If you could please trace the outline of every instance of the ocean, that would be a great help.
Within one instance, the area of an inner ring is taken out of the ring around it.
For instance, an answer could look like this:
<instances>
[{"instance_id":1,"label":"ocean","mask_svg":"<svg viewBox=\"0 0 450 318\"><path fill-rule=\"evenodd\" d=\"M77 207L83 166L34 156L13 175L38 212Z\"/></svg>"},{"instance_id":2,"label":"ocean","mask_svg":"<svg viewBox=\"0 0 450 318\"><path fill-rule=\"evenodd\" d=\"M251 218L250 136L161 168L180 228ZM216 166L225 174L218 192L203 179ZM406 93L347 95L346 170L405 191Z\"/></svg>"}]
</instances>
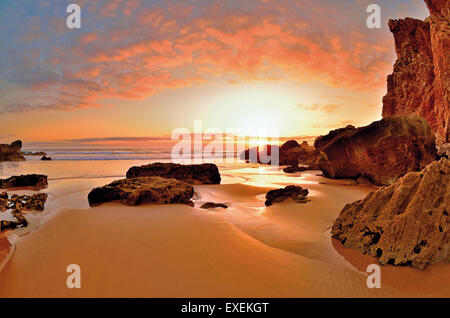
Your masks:
<instances>
[{"instance_id":1,"label":"ocean","mask_svg":"<svg viewBox=\"0 0 450 318\"><path fill-rule=\"evenodd\" d=\"M44 152L54 160L148 160L152 161L159 160L164 162L172 160L171 152L171 148L151 148L97 148L99 149L91 148L25 148L22 150L26 153L31 152ZM40 160L42 156L31 156L27 155L26 160ZM214 158L203 157L205 160L212 159L209 161L214 161ZM237 153L231 153L233 158L237 158ZM225 158L229 153L225 153L221 155Z\"/></svg>"}]
</instances>

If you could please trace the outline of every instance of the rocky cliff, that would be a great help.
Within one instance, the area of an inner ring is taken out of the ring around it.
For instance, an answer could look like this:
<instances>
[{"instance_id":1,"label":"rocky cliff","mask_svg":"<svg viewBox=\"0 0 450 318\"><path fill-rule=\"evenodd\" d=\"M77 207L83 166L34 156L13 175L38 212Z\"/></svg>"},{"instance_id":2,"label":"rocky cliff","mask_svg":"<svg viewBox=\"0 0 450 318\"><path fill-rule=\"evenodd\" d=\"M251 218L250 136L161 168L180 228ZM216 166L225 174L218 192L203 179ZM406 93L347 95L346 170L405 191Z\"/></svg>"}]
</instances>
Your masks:
<instances>
[{"instance_id":1,"label":"rocky cliff","mask_svg":"<svg viewBox=\"0 0 450 318\"><path fill-rule=\"evenodd\" d=\"M389 21L389 27L394 36L397 58L393 73L387 77L387 94L383 99L383 118L397 114L415 113L427 119L436 136L436 144L440 146L449 141L450 119L450 104L449 100L450 80L450 37L450 0L425 0L431 14L425 21L409 18Z\"/></svg>"}]
</instances>

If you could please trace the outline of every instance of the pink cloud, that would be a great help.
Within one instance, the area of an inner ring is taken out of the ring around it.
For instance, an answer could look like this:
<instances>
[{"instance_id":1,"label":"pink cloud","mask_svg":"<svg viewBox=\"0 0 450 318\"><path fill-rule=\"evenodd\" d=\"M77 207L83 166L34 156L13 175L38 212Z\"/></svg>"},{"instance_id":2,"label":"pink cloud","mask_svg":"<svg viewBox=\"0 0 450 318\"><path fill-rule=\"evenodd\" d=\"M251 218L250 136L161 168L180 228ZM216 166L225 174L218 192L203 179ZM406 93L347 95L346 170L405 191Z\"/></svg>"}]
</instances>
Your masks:
<instances>
[{"instance_id":1,"label":"pink cloud","mask_svg":"<svg viewBox=\"0 0 450 318\"><path fill-rule=\"evenodd\" d=\"M35 92L41 90L49 105L57 109L68 109L96 107L106 98L129 99L142 99L153 95L163 90L204 84L223 77L234 85L240 81L271 80L286 79L298 83L316 81L330 86L360 90L368 90L385 85L385 76L392 68L392 40L381 36L373 39L354 29L346 33L330 28L330 15L320 15L327 10L318 3L308 2L315 20L311 21L303 20L292 14L287 1L275 2L263 1L251 11L226 9L219 3L212 4L198 13L192 6L179 3L169 5L166 9L156 6L137 10L140 4L137 0L128 1L114 0L103 6L96 4L96 12L103 16L116 16L118 12L125 12L120 18L127 22L123 27L113 26L107 29L82 34L78 37L74 48L52 47L52 54L46 62L52 68L60 68L64 78L57 80L43 79L32 85ZM71 73L65 72L70 64ZM55 92L49 95L45 90Z\"/></svg>"}]
</instances>

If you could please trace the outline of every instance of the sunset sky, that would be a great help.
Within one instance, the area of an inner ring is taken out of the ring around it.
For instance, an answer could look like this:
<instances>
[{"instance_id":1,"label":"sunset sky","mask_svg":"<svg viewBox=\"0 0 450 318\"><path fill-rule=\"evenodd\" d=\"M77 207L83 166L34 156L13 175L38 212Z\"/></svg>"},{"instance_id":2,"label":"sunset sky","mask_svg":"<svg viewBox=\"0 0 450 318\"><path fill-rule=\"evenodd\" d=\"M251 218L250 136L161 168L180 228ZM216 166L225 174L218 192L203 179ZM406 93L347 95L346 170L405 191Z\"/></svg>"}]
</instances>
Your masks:
<instances>
[{"instance_id":1,"label":"sunset sky","mask_svg":"<svg viewBox=\"0 0 450 318\"><path fill-rule=\"evenodd\" d=\"M193 128L194 119L202 120L204 128L240 128L277 127L282 136L316 136L347 124L364 125L381 118L381 99L386 91L386 76L391 73L395 57L393 38L387 27L387 19L410 16L422 19L429 14L422 0L379 1L353 0L297 0L158 1L120 0L48 1L2 0L0 4L0 142L9 142L21 138L25 143L42 142L122 142L164 140L177 127ZM66 6L71 3L80 4L82 11L82 29L67 29L66 24ZM368 29L366 8L369 3L378 3L382 9L382 29Z\"/></svg>"}]
</instances>

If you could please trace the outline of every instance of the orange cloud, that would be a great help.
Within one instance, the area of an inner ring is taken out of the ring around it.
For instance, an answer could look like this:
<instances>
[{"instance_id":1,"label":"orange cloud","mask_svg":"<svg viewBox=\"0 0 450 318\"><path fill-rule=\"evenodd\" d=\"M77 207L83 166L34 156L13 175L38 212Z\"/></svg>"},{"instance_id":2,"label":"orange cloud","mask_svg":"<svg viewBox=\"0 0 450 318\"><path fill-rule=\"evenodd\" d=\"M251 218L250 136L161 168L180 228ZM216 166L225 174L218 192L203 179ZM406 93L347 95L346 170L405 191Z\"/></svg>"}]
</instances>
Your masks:
<instances>
[{"instance_id":1,"label":"orange cloud","mask_svg":"<svg viewBox=\"0 0 450 318\"><path fill-rule=\"evenodd\" d=\"M164 90L202 84L220 79L224 79L233 84L243 81L286 79L298 83L316 81L329 86L359 90L365 90L385 86L385 76L392 68L392 40L381 36L375 38L366 36L363 30L334 30L329 15L325 15L324 3L307 2L312 18L303 20L293 13L291 6L298 5L287 1L271 2L262 0L250 10L231 9L217 1L199 10L181 3L171 4L164 7L155 5L138 9L143 3L136 0L129 1L113 0L101 5L96 1L88 8L101 16L113 16L120 22L126 24L115 25L79 35L75 42L76 48L54 47L46 62L50 69L59 69L57 73L64 76L39 76L30 86L36 92L41 91L41 96L35 100L48 100L44 108L69 109L92 106L97 107L105 98L130 99L142 99ZM327 112L334 112L340 106L332 105L321 105L320 110ZM33 109L24 105L21 109ZM119 12L126 13L118 17Z\"/></svg>"}]
</instances>

